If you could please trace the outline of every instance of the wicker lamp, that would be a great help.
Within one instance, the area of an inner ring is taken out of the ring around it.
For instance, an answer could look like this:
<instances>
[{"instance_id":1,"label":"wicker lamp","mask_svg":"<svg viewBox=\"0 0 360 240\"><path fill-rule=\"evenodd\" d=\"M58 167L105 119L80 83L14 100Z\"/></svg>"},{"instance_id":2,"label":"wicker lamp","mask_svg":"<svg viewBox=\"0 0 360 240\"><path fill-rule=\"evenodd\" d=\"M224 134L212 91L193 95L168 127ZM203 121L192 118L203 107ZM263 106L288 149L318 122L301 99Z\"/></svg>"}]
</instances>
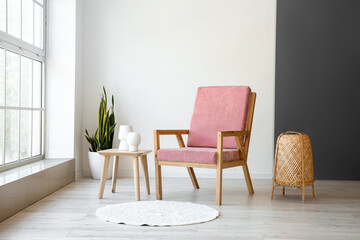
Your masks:
<instances>
[{"instance_id":1,"label":"wicker lamp","mask_svg":"<svg viewBox=\"0 0 360 240\"><path fill-rule=\"evenodd\" d=\"M312 186L313 199L315 199L314 182L313 159L310 139L307 134L295 132L287 132L279 135L277 141L275 157L275 161L271 200L273 199L274 191L275 187L279 186L283 186L283 195L285 195L285 187L296 187L302 189L302 202L305 203L305 186Z\"/></svg>"}]
</instances>

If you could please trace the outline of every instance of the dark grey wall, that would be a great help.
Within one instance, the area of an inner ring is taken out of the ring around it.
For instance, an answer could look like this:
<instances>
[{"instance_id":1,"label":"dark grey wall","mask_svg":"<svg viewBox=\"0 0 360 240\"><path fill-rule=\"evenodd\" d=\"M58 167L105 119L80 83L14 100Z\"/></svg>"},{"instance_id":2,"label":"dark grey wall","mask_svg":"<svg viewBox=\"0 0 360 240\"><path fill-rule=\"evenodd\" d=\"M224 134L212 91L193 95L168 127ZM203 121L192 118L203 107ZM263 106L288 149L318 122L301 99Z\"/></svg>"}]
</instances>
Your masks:
<instances>
[{"instance_id":1,"label":"dark grey wall","mask_svg":"<svg viewBox=\"0 0 360 240\"><path fill-rule=\"evenodd\" d=\"M308 133L312 141L315 175L315 179L360 179L360 0L278 0L277 5L276 61L275 137L287 130L302 131Z\"/></svg>"}]
</instances>

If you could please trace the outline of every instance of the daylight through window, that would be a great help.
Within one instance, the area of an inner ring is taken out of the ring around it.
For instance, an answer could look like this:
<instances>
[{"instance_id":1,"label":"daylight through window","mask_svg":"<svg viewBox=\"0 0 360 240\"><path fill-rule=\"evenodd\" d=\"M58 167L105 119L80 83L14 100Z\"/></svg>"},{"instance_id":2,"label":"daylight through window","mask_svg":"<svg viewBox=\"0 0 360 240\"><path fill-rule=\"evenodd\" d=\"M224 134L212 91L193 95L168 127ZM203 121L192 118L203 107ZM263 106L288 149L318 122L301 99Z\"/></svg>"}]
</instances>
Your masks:
<instances>
[{"instance_id":1,"label":"daylight through window","mask_svg":"<svg viewBox=\"0 0 360 240\"><path fill-rule=\"evenodd\" d=\"M44 38L45 34L45 0L0 0L0 170L6 169L20 165L27 162L43 158L44 114L44 72L45 52L44 48L45 44Z\"/></svg>"}]
</instances>

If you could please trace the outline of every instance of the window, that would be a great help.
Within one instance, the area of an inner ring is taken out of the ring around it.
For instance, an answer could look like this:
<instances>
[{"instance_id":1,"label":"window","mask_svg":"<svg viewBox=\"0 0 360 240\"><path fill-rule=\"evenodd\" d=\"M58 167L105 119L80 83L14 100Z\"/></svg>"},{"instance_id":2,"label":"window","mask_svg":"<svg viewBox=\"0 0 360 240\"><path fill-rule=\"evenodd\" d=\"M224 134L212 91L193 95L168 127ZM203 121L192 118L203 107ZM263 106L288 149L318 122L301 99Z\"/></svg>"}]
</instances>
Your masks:
<instances>
[{"instance_id":1,"label":"window","mask_svg":"<svg viewBox=\"0 0 360 240\"><path fill-rule=\"evenodd\" d=\"M44 72L45 52L44 48L45 10L45 0L0 0L0 170L8 169L25 163L43 158L44 154L44 146L43 142L44 130Z\"/></svg>"}]
</instances>

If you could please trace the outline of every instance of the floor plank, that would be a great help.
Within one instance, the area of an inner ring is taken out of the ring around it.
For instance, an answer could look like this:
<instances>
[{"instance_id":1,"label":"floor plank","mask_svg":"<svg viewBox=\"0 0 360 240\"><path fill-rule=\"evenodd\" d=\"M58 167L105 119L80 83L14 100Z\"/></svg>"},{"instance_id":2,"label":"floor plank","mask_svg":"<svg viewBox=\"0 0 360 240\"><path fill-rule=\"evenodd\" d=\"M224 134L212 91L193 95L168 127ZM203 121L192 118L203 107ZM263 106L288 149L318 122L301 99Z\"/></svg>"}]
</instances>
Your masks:
<instances>
[{"instance_id":1,"label":"floor plank","mask_svg":"<svg viewBox=\"0 0 360 240\"><path fill-rule=\"evenodd\" d=\"M220 217L213 221L201 224L175 227L139 227L107 223L97 218L94 214L97 208L109 204L134 201L134 187L132 178L118 180L116 193L111 193L111 181L107 181L103 199L98 199L99 181L84 178L69 185L52 194L8 219L0 223L0 240L62 239L72 240L89 239L163 239L257 239L360 239L360 181L315 181L316 200L312 200L311 187L306 190L306 204L301 204L301 190L288 188L285 196L281 196L281 187L275 190L274 200L270 201L271 185L271 180L253 180L255 195L248 195L244 180L236 179L224 179L223 186L223 205L219 207L215 205L215 179L199 179L200 189L193 189L190 179L163 178L163 199L171 201L188 201L207 205L220 210ZM148 196L144 184L141 185L141 201L155 200L154 179L150 179L152 195Z\"/></svg>"}]
</instances>

